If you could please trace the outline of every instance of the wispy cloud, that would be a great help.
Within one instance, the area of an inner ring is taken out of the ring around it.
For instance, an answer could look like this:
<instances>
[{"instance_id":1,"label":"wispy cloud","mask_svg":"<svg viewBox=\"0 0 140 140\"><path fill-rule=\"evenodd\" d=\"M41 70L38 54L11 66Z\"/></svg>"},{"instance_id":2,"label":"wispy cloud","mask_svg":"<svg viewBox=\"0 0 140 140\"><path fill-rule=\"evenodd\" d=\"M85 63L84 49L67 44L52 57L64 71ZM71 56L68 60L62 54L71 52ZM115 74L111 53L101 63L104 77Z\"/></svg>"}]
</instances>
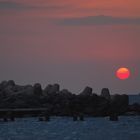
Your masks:
<instances>
[{"instance_id":1,"label":"wispy cloud","mask_svg":"<svg viewBox=\"0 0 140 140\"><path fill-rule=\"evenodd\" d=\"M66 8L63 6L57 6L57 5L55 6L51 5L53 6L48 5L48 6L46 5L42 6L44 5L37 5L39 6L35 5L30 5L26 3L26 4L16 2L4 1L0 1L0 10L19 10L17 11L22 10L50 10L57 9Z\"/></svg>"},{"instance_id":2,"label":"wispy cloud","mask_svg":"<svg viewBox=\"0 0 140 140\"><path fill-rule=\"evenodd\" d=\"M30 8L26 5L14 2L6 1L1 1L0 4L0 10L8 10L6 9L11 10L13 9L18 10L22 10L28 8Z\"/></svg>"},{"instance_id":3,"label":"wispy cloud","mask_svg":"<svg viewBox=\"0 0 140 140\"><path fill-rule=\"evenodd\" d=\"M111 25L122 24L120 25L125 24L133 24L140 25L140 18L132 18L118 17L106 16L100 15L102 16L93 16L83 17L73 18L69 18L57 19L55 22L56 24L61 25L68 25L72 26L85 25Z\"/></svg>"}]
</instances>

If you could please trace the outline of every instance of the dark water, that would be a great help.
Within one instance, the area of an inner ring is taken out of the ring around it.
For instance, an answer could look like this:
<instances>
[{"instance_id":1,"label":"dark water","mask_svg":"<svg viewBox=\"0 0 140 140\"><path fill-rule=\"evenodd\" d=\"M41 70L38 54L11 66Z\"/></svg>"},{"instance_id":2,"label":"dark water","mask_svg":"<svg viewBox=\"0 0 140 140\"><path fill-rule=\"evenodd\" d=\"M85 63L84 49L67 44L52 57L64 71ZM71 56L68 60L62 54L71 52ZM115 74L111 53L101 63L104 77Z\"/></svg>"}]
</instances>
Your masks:
<instances>
[{"instance_id":1,"label":"dark water","mask_svg":"<svg viewBox=\"0 0 140 140\"><path fill-rule=\"evenodd\" d=\"M140 95L129 95L129 104L138 103L140 104Z\"/></svg>"},{"instance_id":2,"label":"dark water","mask_svg":"<svg viewBox=\"0 0 140 140\"><path fill-rule=\"evenodd\" d=\"M72 118L66 117L52 117L50 122L40 122L39 123L38 118L22 118L18 119L17 118L15 122L0 122L0 140L140 140L140 116L120 116L118 122L114 122L110 121L108 117L102 118L85 118L85 121L81 122L80 121L74 122L73 122ZM140 96L132 95L134 96L129 96L130 105L131 104L136 102L140 103Z\"/></svg>"},{"instance_id":3,"label":"dark water","mask_svg":"<svg viewBox=\"0 0 140 140\"><path fill-rule=\"evenodd\" d=\"M35 118L28 118L18 119L14 122L10 122L6 123L2 122L0 124L0 140L140 140L140 116L131 117L125 116L127 117L120 117L118 122L115 122L109 121L108 117L104 118L85 118L85 121L81 122L80 121L74 122L73 123L72 118L64 117L53 117L50 122L40 122Z\"/></svg>"}]
</instances>

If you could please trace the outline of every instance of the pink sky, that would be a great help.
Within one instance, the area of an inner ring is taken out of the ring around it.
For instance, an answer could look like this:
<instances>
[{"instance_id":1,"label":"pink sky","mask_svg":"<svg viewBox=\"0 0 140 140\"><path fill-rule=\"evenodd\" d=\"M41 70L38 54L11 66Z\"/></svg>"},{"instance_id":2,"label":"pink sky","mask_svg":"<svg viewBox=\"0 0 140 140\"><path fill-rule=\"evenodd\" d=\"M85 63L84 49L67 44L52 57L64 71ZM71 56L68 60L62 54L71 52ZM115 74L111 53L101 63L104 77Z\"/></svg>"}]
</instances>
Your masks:
<instances>
[{"instance_id":1,"label":"pink sky","mask_svg":"<svg viewBox=\"0 0 140 140\"><path fill-rule=\"evenodd\" d=\"M51 83L59 82L64 87L76 92L88 85L91 86L98 92L104 87L109 87L113 93L117 92L136 93L140 92L139 84L140 82L140 68L139 64L140 58L139 51L140 53L140 42L139 38L140 34L140 7L139 9L140 1L138 0L127 0L127 4L125 0L110 0L106 1L102 0L77 0L65 1L67 0L52 0L48 1L44 0L25 0L21 1L17 0L10 0L4 1L0 0L0 14L1 18L0 27L0 63L1 71L0 76L2 80L12 79L22 84L40 82L44 85ZM118 80L115 76L115 70L121 66L125 66L130 68L132 72L130 79L123 81ZM92 23L90 25L86 23Z\"/></svg>"}]
</instances>

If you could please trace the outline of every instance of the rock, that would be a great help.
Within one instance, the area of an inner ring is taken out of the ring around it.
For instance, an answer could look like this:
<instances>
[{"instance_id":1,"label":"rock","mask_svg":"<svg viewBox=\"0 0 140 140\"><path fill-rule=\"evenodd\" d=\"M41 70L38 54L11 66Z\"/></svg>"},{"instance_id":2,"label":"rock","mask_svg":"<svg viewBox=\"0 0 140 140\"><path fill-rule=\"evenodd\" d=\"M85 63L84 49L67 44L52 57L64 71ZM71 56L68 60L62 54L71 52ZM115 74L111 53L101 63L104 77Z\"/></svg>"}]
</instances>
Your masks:
<instances>
[{"instance_id":1,"label":"rock","mask_svg":"<svg viewBox=\"0 0 140 140\"><path fill-rule=\"evenodd\" d=\"M13 88L14 93L15 92L17 92L21 91L25 89L25 86L15 85Z\"/></svg>"},{"instance_id":2,"label":"rock","mask_svg":"<svg viewBox=\"0 0 140 140\"><path fill-rule=\"evenodd\" d=\"M135 114L140 114L140 104L136 103L135 103L131 105L129 105L129 111L134 113Z\"/></svg>"},{"instance_id":3,"label":"rock","mask_svg":"<svg viewBox=\"0 0 140 140\"><path fill-rule=\"evenodd\" d=\"M103 97L109 100L111 99L109 89L107 88L103 88L101 92L101 97Z\"/></svg>"},{"instance_id":4,"label":"rock","mask_svg":"<svg viewBox=\"0 0 140 140\"><path fill-rule=\"evenodd\" d=\"M13 87L14 85L15 87L15 82L13 80L9 80L7 83L7 85L9 85Z\"/></svg>"},{"instance_id":5,"label":"rock","mask_svg":"<svg viewBox=\"0 0 140 140\"><path fill-rule=\"evenodd\" d=\"M117 104L120 105L128 106L129 104L129 99L128 95L122 94L124 95L119 95L117 94L113 96L112 101Z\"/></svg>"},{"instance_id":6,"label":"rock","mask_svg":"<svg viewBox=\"0 0 140 140\"><path fill-rule=\"evenodd\" d=\"M136 105L129 106L128 103L128 96L126 95L114 95L112 99L110 99L110 95L109 90L108 88L103 88L101 92L101 96L92 93L92 88L88 87L86 87L80 95L73 94L69 91L66 89L64 89L60 91L60 86L57 84L52 85L48 85L42 92L42 89L41 84L37 83L34 86L30 85L22 86L14 84L16 83L12 80L8 80L10 81L4 81L0 83L0 108L39 108L43 107L47 109L49 113L49 115L60 115L73 116L74 114L78 116L80 114L92 116L109 116L113 114L124 114L127 112L135 112L139 114L140 107L136 103ZM83 120L82 118L81 116L81 120Z\"/></svg>"},{"instance_id":7,"label":"rock","mask_svg":"<svg viewBox=\"0 0 140 140\"><path fill-rule=\"evenodd\" d=\"M58 93L60 89L60 88L59 84L54 84L52 87L50 92L53 93Z\"/></svg>"},{"instance_id":8,"label":"rock","mask_svg":"<svg viewBox=\"0 0 140 140\"><path fill-rule=\"evenodd\" d=\"M50 85L50 83L44 90L45 94L55 94L59 92L60 88L59 84Z\"/></svg>"},{"instance_id":9,"label":"rock","mask_svg":"<svg viewBox=\"0 0 140 140\"><path fill-rule=\"evenodd\" d=\"M118 114L122 114L126 112L127 111L128 111L129 100L128 95L119 95L117 94L113 96L111 100L110 106L111 108L111 112L114 112Z\"/></svg>"},{"instance_id":10,"label":"rock","mask_svg":"<svg viewBox=\"0 0 140 140\"><path fill-rule=\"evenodd\" d=\"M5 98L13 95L14 93L13 87L9 85L10 86L6 86L2 91L2 93Z\"/></svg>"},{"instance_id":11,"label":"rock","mask_svg":"<svg viewBox=\"0 0 140 140\"><path fill-rule=\"evenodd\" d=\"M33 86L30 85L27 85L27 86L26 85L23 91L25 92L26 95L33 95L34 94L34 89ZM40 87L40 92L42 92L42 88ZM40 85L41 86L41 85Z\"/></svg>"},{"instance_id":12,"label":"rock","mask_svg":"<svg viewBox=\"0 0 140 140\"><path fill-rule=\"evenodd\" d=\"M49 86L48 84L44 90L44 92L46 95L49 94L52 88L52 85L50 83Z\"/></svg>"},{"instance_id":13,"label":"rock","mask_svg":"<svg viewBox=\"0 0 140 140\"><path fill-rule=\"evenodd\" d=\"M0 84L0 90L2 90L6 87L8 82L6 81L2 81Z\"/></svg>"},{"instance_id":14,"label":"rock","mask_svg":"<svg viewBox=\"0 0 140 140\"><path fill-rule=\"evenodd\" d=\"M65 96L69 97L72 96L72 93L66 89L64 89L60 91L59 94Z\"/></svg>"},{"instance_id":15,"label":"rock","mask_svg":"<svg viewBox=\"0 0 140 140\"><path fill-rule=\"evenodd\" d=\"M0 84L0 90L2 90L8 87L14 87L15 86L15 82L12 80L8 80L10 81L2 81Z\"/></svg>"},{"instance_id":16,"label":"rock","mask_svg":"<svg viewBox=\"0 0 140 140\"><path fill-rule=\"evenodd\" d=\"M23 96L29 95L33 95L34 93L34 88L30 85L26 85L28 86L25 86L21 88L19 86L19 89L14 90L16 91L15 94L18 95L22 95L20 96L24 95Z\"/></svg>"},{"instance_id":17,"label":"rock","mask_svg":"<svg viewBox=\"0 0 140 140\"><path fill-rule=\"evenodd\" d=\"M33 86L33 90L35 95L40 95L38 96L42 95L42 89L41 84L37 83Z\"/></svg>"},{"instance_id":18,"label":"rock","mask_svg":"<svg viewBox=\"0 0 140 140\"><path fill-rule=\"evenodd\" d=\"M92 88L88 87L86 87L80 95L82 95L91 96L92 94Z\"/></svg>"},{"instance_id":19,"label":"rock","mask_svg":"<svg viewBox=\"0 0 140 140\"><path fill-rule=\"evenodd\" d=\"M15 93L13 92L15 91L13 91L11 86L7 86L3 91L3 92L5 96L6 97L10 96Z\"/></svg>"},{"instance_id":20,"label":"rock","mask_svg":"<svg viewBox=\"0 0 140 140\"><path fill-rule=\"evenodd\" d=\"M109 109L110 105L108 100L104 98L105 99L100 99L100 101L97 106L96 110L97 116L107 116L109 113Z\"/></svg>"},{"instance_id":21,"label":"rock","mask_svg":"<svg viewBox=\"0 0 140 140\"><path fill-rule=\"evenodd\" d=\"M3 81L0 85L0 90L3 95L3 96L8 97L6 96L10 96L14 93L14 89L15 83L13 80L8 80L10 81Z\"/></svg>"},{"instance_id":22,"label":"rock","mask_svg":"<svg viewBox=\"0 0 140 140\"><path fill-rule=\"evenodd\" d=\"M38 87L37 87L37 85L35 86L35 85L33 86L32 85L27 85L23 87L23 89L21 90L20 91L24 90L23 91L26 91L26 94L30 94L31 95L31 92L32 94L34 93L35 87L37 88L40 88L40 90L42 90L41 85L38 85ZM35 86L35 87L34 87Z\"/></svg>"}]
</instances>

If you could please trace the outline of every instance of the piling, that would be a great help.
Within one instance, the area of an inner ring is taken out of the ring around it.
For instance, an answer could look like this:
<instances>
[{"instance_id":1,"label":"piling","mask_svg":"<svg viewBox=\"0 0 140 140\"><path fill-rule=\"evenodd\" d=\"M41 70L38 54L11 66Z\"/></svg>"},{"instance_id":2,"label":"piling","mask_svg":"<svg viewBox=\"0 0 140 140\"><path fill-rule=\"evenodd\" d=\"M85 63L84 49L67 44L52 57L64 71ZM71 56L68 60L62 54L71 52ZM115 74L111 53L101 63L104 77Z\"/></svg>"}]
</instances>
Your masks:
<instances>
[{"instance_id":1,"label":"piling","mask_svg":"<svg viewBox=\"0 0 140 140\"><path fill-rule=\"evenodd\" d=\"M109 120L112 121L118 121L118 115L116 114L112 114L109 116Z\"/></svg>"}]
</instances>

